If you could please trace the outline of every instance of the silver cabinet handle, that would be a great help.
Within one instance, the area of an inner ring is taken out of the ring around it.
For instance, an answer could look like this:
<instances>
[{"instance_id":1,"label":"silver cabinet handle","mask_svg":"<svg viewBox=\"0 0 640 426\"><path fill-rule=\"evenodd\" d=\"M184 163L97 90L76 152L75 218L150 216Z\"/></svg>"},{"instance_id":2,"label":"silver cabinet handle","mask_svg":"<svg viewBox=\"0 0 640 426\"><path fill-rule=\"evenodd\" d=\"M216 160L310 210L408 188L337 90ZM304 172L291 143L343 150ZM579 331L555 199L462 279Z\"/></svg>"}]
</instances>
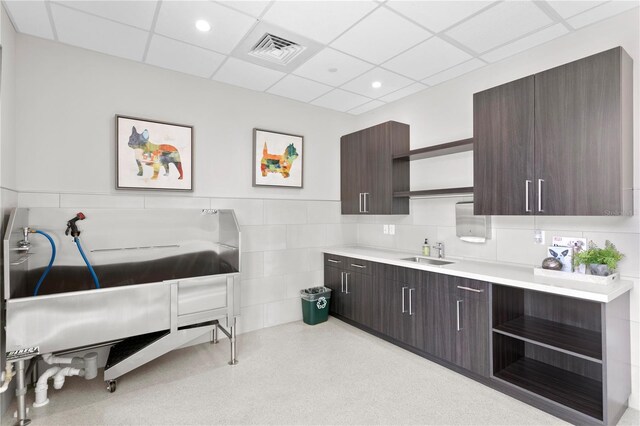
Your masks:
<instances>
[{"instance_id":1,"label":"silver cabinet handle","mask_svg":"<svg viewBox=\"0 0 640 426\"><path fill-rule=\"evenodd\" d=\"M458 289L480 293L484 292L484 289L476 289L464 286L457 286Z\"/></svg>"},{"instance_id":2,"label":"silver cabinet handle","mask_svg":"<svg viewBox=\"0 0 640 426\"><path fill-rule=\"evenodd\" d=\"M342 272L341 273L341 293L344 293L344 274L346 273Z\"/></svg>"},{"instance_id":3,"label":"silver cabinet handle","mask_svg":"<svg viewBox=\"0 0 640 426\"><path fill-rule=\"evenodd\" d=\"M529 189L531 182L532 184L531 180L525 180L525 212L531 212L530 201L529 197L530 189Z\"/></svg>"},{"instance_id":4,"label":"silver cabinet handle","mask_svg":"<svg viewBox=\"0 0 640 426\"><path fill-rule=\"evenodd\" d=\"M544 181L544 179L538 179L538 212L544 212L542 204L542 185Z\"/></svg>"},{"instance_id":5,"label":"silver cabinet handle","mask_svg":"<svg viewBox=\"0 0 640 426\"><path fill-rule=\"evenodd\" d=\"M457 331L458 331L462 330L461 326L460 315L460 308L462 301L463 300L456 300L456 317Z\"/></svg>"},{"instance_id":6,"label":"silver cabinet handle","mask_svg":"<svg viewBox=\"0 0 640 426\"><path fill-rule=\"evenodd\" d=\"M368 199L369 193L364 193L364 212L367 213L369 212Z\"/></svg>"},{"instance_id":7,"label":"silver cabinet handle","mask_svg":"<svg viewBox=\"0 0 640 426\"><path fill-rule=\"evenodd\" d=\"M352 263L351 264L352 267L356 267L361 269L365 269L366 267L365 265L361 265Z\"/></svg>"},{"instance_id":8,"label":"silver cabinet handle","mask_svg":"<svg viewBox=\"0 0 640 426\"><path fill-rule=\"evenodd\" d=\"M332 259L327 259L328 262L333 263L341 263L341 261Z\"/></svg>"},{"instance_id":9,"label":"silver cabinet handle","mask_svg":"<svg viewBox=\"0 0 640 426\"><path fill-rule=\"evenodd\" d=\"M362 213L363 212L362 199L363 193L359 193L359 213Z\"/></svg>"},{"instance_id":10,"label":"silver cabinet handle","mask_svg":"<svg viewBox=\"0 0 640 426\"><path fill-rule=\"evenodd\" d=\"M346 273L345 271L345 294L350 294L348 290L348 281L349 273Z\"/></svg>"},{"instance_id":11,"label":"silver cabinet handle","mask_svg":"<svg viewBox=\"0 0 640 426\"><path fill-rule=\"evenodd\" d=\"M405 290L409 287L402 287L402 312L403 314L406 313L405 304Z\"/></svg>"},{"instance_id":12,"label":"silver cabinet handle","mask_svg":"<svg viewBox=\"0 0 640 426\"><path fill-rule=\"evenodd\" d=\"M410 316L414 314L414 313L412 310L412 293L413 293L415 289L411 288L413 289L409 289L409 314Z\"/></svg>"}]
</instances>

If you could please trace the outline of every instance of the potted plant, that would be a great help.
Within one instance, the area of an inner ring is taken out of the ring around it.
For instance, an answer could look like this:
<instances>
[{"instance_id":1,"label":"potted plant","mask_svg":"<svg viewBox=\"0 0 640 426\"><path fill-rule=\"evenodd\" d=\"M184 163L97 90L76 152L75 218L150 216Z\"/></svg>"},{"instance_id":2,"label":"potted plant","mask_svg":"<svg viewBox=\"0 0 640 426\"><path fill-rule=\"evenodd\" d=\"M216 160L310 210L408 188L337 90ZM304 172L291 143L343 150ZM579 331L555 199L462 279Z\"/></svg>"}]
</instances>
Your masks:
<instances>
[{"instance_id":1,"label":"potted plant","mask_svg":"<svg viewBox=\"0 0 640 426\"><path fill-rule=\"evenodd\" d=\"M575 254L574 259L574 265L578 265L583 264L588 266L592 275L607 276L615 272L618 262L625 256L618 251L614 244L607 240L604 248L600 248L592 241L589 242L588 249Z\"/></svg>"}]
</instances>

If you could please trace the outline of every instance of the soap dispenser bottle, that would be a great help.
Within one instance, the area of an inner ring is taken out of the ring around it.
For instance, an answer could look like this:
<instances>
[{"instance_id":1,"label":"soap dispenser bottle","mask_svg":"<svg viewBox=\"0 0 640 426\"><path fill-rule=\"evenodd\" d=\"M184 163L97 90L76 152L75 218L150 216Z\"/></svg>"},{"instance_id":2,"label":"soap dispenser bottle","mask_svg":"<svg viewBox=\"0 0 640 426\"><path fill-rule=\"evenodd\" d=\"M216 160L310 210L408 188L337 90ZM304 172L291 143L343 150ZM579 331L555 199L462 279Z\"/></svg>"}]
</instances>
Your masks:
<instances>
[{"instance_id":1,"label":"soap dispenser bottle","mask_svg":"<svg viewBox=\"0 0 640 426\"><path fill-rule=\"evenodd\" d=\"M428 239L425 238L425 240L424 244L422 248L422 254L425 256L430 256L430 246L428 242Z\"/></svg>"}]
</instances>

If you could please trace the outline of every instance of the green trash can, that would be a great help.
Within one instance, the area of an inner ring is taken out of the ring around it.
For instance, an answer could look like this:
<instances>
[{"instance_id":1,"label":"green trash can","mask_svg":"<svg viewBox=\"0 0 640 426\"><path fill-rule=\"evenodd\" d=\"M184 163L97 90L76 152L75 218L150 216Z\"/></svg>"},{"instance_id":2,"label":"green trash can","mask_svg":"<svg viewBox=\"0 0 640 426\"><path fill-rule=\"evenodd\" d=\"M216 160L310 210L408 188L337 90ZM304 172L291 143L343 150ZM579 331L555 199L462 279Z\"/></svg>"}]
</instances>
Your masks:
<instances>
[{"instance_id":1,"label":"green trash can","mask_svg":"<svg viewBox=\"0 0 640 426\"><path fill-rule=\"evenodd\" d=\"M315 325L327 321L328 317L331 291L329 288L320 286L305 289L300 291L304 324Z\"/></svg>"}]
</instances>

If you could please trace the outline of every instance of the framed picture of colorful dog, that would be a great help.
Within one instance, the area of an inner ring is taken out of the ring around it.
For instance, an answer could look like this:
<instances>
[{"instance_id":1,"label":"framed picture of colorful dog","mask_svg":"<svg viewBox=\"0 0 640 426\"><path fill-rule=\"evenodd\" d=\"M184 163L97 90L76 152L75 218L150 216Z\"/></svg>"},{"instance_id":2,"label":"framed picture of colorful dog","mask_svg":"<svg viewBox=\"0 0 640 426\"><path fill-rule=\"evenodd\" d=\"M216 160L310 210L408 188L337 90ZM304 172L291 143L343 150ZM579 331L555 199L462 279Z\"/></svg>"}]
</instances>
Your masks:
<instances>
[{"instance_id":1,"label":"framed picture of colorful dog","mask_svg":"<svg viewBox=\"0 0 640 426\"><path fill-rule=\"evenodd\" d=\"M269 186L303 188L303 136L289 134L259 129L254 129L253 150L253 186Z\"/></svg>"},{"instance_id":2,"label":"framed picture of colorful dog","mask_svg":"<svg viewBox=\"0 0 640 426\"><path fill-rule=\"evenodd\" d=\"M142 189L188 191L193 191L193 127L189 126L124 116L116 115L117 152L116 157L117 162L116 181L116 189Z\"/></svg>"}]
</instances>

